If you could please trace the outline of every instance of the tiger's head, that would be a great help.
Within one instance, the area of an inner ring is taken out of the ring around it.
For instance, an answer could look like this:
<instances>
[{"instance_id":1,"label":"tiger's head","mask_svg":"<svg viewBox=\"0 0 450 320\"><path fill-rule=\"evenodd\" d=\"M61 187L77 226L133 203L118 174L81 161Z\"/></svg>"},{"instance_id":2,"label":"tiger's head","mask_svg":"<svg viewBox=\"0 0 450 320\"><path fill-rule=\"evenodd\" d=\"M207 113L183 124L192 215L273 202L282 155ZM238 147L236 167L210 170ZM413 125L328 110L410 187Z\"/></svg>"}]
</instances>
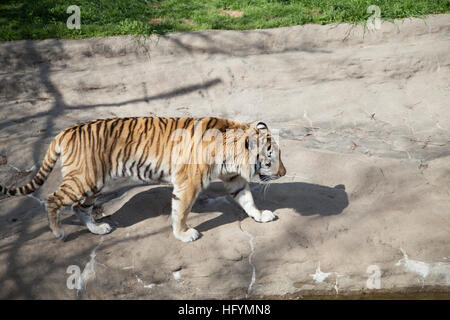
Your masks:
<instances>
[{"instance_id":1,"label":"tiger's head","mask_svg":"<svg viewBox=\"0 0 450 320\"><path fill-rule=\"evenodd\" d=\"M281 151L270 131L265 123L259 121L251 124L251 126L254 130L254 134L248 136L246 143L246 147L249 151L250 157L252 160L252 168L253 176L257 176L262 181L268 181L278 179L286 174L286 170L281 159Z\"/></svg>"}]
</instances>

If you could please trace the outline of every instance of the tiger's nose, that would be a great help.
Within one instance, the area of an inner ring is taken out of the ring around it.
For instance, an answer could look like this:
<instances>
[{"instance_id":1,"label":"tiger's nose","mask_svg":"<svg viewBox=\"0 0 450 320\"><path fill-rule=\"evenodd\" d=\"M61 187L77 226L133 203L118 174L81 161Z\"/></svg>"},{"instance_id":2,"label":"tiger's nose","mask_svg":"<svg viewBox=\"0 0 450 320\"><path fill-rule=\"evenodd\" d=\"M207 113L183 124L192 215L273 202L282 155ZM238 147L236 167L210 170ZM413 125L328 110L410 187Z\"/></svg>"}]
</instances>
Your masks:
<instances>
[{"instance_id":1,"label":"tiger's nose","mask_svg":"<svg viewBox=\"0 0 450 320\"><path fill-rule=\"evenodd\" d=\"M282 162L280 160L280 164L277 174L279 174L277 175L281 177L285 175L286 175L286 170Z\"/></svg>"}]
</instances>

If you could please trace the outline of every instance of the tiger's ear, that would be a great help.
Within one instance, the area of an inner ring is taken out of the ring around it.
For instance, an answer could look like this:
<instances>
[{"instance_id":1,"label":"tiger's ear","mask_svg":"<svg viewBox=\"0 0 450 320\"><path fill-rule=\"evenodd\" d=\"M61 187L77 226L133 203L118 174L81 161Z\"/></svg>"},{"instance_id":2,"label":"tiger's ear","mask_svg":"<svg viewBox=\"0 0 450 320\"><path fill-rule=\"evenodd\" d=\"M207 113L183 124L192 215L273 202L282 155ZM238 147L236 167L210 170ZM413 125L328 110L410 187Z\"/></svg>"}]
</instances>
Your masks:
<instances>
[{"instance_id":1,"label":"tiger's ear","mask_svg":"<svg viewBox=\"0 0 450 320\"><path fill-rule=\"evenodd\" d=\"M255 121L251 123L250 122L251 127L253 127L257 129L258 130L268 130L268 126L263 122L259 121Z\"/></svg>"},{"instance_id":2,"label":"tiger's ear","mask_svg":"<svg viewBox=\"0 0 450 320\"><path fill-rule=\"evenodd\" d=\"M256 126L257 129L259 130L266 129L266 130L268 129L267 125L263 122L258 122Z\"/></svg>"}]
</instances>

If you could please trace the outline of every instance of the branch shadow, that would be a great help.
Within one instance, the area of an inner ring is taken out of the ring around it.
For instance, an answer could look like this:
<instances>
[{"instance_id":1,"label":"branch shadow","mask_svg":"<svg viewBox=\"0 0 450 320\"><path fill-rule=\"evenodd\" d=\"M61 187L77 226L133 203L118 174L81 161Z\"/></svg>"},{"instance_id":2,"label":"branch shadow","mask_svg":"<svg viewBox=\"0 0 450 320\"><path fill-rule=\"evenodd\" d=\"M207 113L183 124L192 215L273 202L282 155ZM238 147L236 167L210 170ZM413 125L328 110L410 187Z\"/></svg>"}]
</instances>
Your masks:
<instances>
[{"instance_id":1,"label":"branch shadow","mask_svg":"<svg viewBox=\"0 0 450 320\"><path fill-rule=\"evenodd\" d=\"M54 40L52 46L47 47L44 54L37 41L24 41L19 45L9 45L0 47L0 64L8 67L0 73L4 75L10 73L0 85L0 94L3 98L0 107L8 101L15 105L19 103L18 98L23 97L22 101L32 101L33 106L37 101L44 99L51 101L48 111L36 113L12 119L9 114L0 124L0 130L30 121L40 120L46 129L38 133L32 147L32 163L40 163L43 155L48 146L48 140L54 136L55 131L60 130L58 121L64 118L69 109L82 110L86 108L109 107L119 107L124 105L161 99L167 99L199 90L208 88L221 82L220 77L185 86L179 86L171 90L135 99L109 104L87 105L69 105L61 91L51 78L52 72L52 62L62 60L67 57L62 41ZM2 260L7 262L0 277L1 286L7 281L9 285L0 290L0 297L8 299L22 298L33 299L39 296L39 285L43 283L49 272L65 265L57 265L46 260L51 253L42 255L40 262L46 263L45 272L43 270L37 271L38 275L31 279L23 275L24 266L19 253L29 241L49 231L48 227L33 229L33 219L26 217L21 219L18 235L11 243L1 247ZM89 238L90 232L73 218L66 221L72 224L80 225L80 230L67 236L69 241L79 238ZM16 219L21 205L1 217L5 220ZM88 249L81 254L71 256L77 259L88 253ZM40 92L46 92L49 98L39 98Z\"/></svg>"},{"instance_id":2,"label":"branch shadow","mask_svg":"<svg viewBox=\"0 0 450 320\"><path fill-rule=\"evenodd\" d=\"M331 50L320 48L313 41L301 39L294 46L285 41L275 46L273 42L277 42L277 37L268 32L263 30L259 30L258 35L259 39L251 41L251 48L247 37L232 37L223 39L215 39L202 31L187 32L187 39L175 36L167 35L160 36L180 50L180 53L194 54L198 53L203 54L216 55L216 54L233 56L238 57L247 57L253 55L264 55L279 54L291 52L319 53L326 54L332 54ZM239 33L248 35L249 36L254 35L254 31L244 30L239 30ZM200 41L193 40L198 38Z\"/></svg>"}]
</instances>

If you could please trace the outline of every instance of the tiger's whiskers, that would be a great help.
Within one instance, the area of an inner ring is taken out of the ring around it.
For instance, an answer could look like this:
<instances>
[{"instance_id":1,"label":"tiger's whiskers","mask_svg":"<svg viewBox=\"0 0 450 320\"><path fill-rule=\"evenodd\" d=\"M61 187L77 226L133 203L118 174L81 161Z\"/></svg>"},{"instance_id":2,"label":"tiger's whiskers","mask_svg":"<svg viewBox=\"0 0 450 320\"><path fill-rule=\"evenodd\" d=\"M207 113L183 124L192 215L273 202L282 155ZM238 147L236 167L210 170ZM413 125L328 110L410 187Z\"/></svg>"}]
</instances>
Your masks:
<instances>
[{"instance_id":1,"label":"tiger's whiskers","mask_svg":"<svg viewBox=\"0 0 450 320\"><path fill-rule=\"evenodd\" d=\"M261 181L262 186L263 184L263 188L259 191L263 193L263 197L264 201L266 199L266 195L269 189L271 184L270 180L263 180L264 181Z\"/></svg>"}]
</instances>

